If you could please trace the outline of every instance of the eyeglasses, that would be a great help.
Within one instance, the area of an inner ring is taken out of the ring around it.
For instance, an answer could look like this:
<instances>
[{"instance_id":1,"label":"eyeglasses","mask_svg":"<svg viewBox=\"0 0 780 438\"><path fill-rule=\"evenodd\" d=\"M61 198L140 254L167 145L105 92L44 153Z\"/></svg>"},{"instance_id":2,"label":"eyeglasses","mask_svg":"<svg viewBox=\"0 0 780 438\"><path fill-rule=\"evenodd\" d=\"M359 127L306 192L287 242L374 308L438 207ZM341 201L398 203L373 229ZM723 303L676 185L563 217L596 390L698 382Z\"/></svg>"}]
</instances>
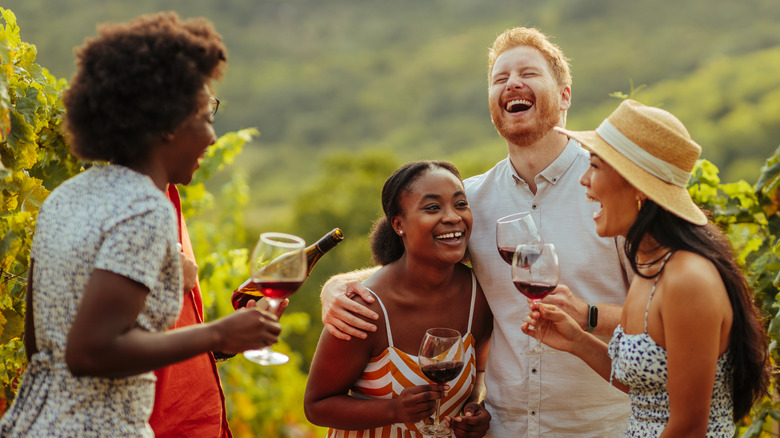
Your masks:
<instances>
[{"instance_id":1,"label":"eyeglasses","mask_svg":"<svg viewBox=\"0 0 780 438\"><path fill-rule=\"evenodd\" d=\"M211 119L214 119L217 113L219 107L220 101L215 97L211 96L210 99L210 105L211 109L210 114Z\"/></svg>"}]
</instances>

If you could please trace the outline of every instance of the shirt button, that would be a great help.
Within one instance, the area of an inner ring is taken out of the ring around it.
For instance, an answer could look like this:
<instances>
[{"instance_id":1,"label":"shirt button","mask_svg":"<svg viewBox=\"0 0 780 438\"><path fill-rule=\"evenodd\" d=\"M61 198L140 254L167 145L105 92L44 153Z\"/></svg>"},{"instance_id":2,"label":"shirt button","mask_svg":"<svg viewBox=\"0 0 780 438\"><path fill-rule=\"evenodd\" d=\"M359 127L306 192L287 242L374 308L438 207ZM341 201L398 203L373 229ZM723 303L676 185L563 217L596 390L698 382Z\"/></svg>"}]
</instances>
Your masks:
<instances>
[{"instance_id":1,"label":"shirt button","mask_svg":"<svg viewBox=\"0 0 780 438\"><path fill-rule=\"evenodd\" d=\"M532 207L533 210L536 210L537 208L537 204L533 204Z\"/></svg>"},{"instance_id":2,"label":"shirt button","mask_svg":"<svg viewBox=\"0 0 780 438\"><path fill-rule=\"evenodd\" d=\"M536 412L535 411L531 411L531 415L534 416L536 415Z\"/></svg>"},{"instance_id":3,"label":"shirt button","mask_svg":"<svg viewBox=\"0 0 780 438\"><path fill-rule=\"evenodd\" d=\"M531 372L533 373L531 374L535 374L537 373L537 369L536 368L532 368Z\"/></svg>"}]
</instances>

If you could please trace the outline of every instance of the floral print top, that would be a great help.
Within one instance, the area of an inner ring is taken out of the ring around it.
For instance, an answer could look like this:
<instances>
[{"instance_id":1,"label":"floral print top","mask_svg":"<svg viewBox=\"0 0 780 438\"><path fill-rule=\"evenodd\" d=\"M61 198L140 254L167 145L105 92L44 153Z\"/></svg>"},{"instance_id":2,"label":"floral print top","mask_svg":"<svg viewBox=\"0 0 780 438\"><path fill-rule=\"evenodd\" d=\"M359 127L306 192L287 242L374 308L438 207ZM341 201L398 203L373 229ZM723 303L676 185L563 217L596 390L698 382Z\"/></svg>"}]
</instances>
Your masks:
<instances>
[{"instance_id":1,"label":"floral print top","mask_svg":"<svg viewBox=\"0 0 780 438\"><path fill-rule=\"evenodd\" d=\"M136 328L149 331L165 331L175 322L181 307L181 267L177 246L177 224L172 204L147 176L119 165L97 165L64 182L50 194L39 212L32 248L33 272L33 306L37 352L33 355L25 372L15 400L0 422L0 437L153 437L148 421L154 400L155 380L152 372L124 378L76 377L71 374L65 362L66 339L93 269L106 270L137 281L149 289L145 307L136 319Z\"/></svg>"},{"instance_id":2,"label":"floral print top","mask_svg":"<svg viewBox=\"0 0 780 438\"><path fill-rule=\"evenodd\" d=\"M670 410L668 384L667 352L651 338L647 332L647 315L660 273L656 278L648 300L644 323L644 332L639 334L626 334L620 324L615 330L608 349L609 355L612 360L612 377L628 386L631 403L631 412L626 433L626 437L658 437L663 431L669 419ZM731 390L733 369L728 351L718 358L706 438L733 438L735 431L733 419L733 402ZM665 266L668 255L661 268Z\"/></svg>"}]
</instances>

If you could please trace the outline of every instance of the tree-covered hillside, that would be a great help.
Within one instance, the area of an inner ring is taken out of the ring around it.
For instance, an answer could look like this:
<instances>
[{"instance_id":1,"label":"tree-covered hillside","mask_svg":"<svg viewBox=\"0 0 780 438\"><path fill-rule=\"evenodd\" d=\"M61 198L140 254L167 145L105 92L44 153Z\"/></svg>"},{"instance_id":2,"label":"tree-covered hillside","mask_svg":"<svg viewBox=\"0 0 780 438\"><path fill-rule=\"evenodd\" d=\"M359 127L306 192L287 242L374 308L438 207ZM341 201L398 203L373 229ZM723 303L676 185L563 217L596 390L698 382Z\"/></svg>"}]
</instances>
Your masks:
<instances>
[{"instance_id":1,"label":"tree-covered hillside","mask_svg":"<svg viewBox=\"0 0 780 438\"><path fill-rule=\"evenodd\" d=\"M272 226L275 218L289 212L290 195L316 174L320 158L333 150L392 149L402 161L421 158L451 158L457 154L477 160L476 170L483 169L505 154L504 145L491 126L486 103L486 50L498 33L511 26L535 26L552 36L573 61L574 103L569 115L570 127L590 127L618 103L607 95L615 91L630 92L630 84L684 91L674 107L704 146L704 156L720 166L726 179L750 178L757 174L762 159L778 142L775 129L763 122L751 127L752 116L732 101L752 101L764 120L780 120L779 110L757 100L779 88L766 79L734 85L729 74L750 75L754 61L770 68L778 53L765 50L780 46L780 9L773 0L624 2L618 0L478 1L470 0L367 0L356 2L349 0L231 0L193 2L180 0L68 0L3 0L15 12L29 42L38 46L39 60L57 76L68 78L73 70L73 48L94 32L98 22L124 20L144 12L173 9L183 16L206 16L214 22L230 49L230 68L218 90L223 104L216 129L223 131L257 127L262 135L247 147L238 166L250 174L250 225L255 230ZM723 133L726 113L729 126L739 125L737 132L749 132L747 142ZM721 76L705 75L704 69L720 64Z\"/></svg>"}]
</instances>

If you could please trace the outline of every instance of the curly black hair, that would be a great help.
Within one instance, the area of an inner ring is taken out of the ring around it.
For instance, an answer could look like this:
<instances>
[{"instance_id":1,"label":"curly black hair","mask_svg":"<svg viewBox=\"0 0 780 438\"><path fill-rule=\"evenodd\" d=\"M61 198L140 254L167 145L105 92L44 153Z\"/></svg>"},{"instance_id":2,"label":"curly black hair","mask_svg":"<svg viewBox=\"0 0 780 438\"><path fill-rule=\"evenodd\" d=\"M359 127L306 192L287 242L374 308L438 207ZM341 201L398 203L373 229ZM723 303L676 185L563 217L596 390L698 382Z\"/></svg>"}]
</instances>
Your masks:
<instances>
[{"instance_id":1,"label":"curly black hair","mask_svg":"<svg viewBox=\"0 0 780 438\"><path fill-rule=\"evenodd\" d=\"M125 165L134 165L146 159L150 150L162 136L170 133L198 108L205 105L203 89L210 86L211 81L221 79L227 60L227 52L221 37L210 22L202 18L182 20L174 11L141 16L126 23L105 24L98 27L99 37L88 39L82 47L76 49L77 71L63 97L65 108L65 125L69 134L72 152L81 159L89 161L105 161Z\"/></svg>"},{"instance_id":2,"label":"curly black hair","mask_svg":"<svg viewBox=\"0 0 780 438\"><path fill-rule=\"evenodd\" d=\"M445 161L413 161L396 170L386 181L383 187L381 198L384 215L374 222L370 235L370 244L374 262L382 265L386 265L400 259L405 250L402 239L397 235L390 222L392 218L404 214L401 207L402 196L409 191L409 186L423 175L427 170L441 168L450 172L460 180L460 173L452 163Z\"/></svg>"}]
</instances>

